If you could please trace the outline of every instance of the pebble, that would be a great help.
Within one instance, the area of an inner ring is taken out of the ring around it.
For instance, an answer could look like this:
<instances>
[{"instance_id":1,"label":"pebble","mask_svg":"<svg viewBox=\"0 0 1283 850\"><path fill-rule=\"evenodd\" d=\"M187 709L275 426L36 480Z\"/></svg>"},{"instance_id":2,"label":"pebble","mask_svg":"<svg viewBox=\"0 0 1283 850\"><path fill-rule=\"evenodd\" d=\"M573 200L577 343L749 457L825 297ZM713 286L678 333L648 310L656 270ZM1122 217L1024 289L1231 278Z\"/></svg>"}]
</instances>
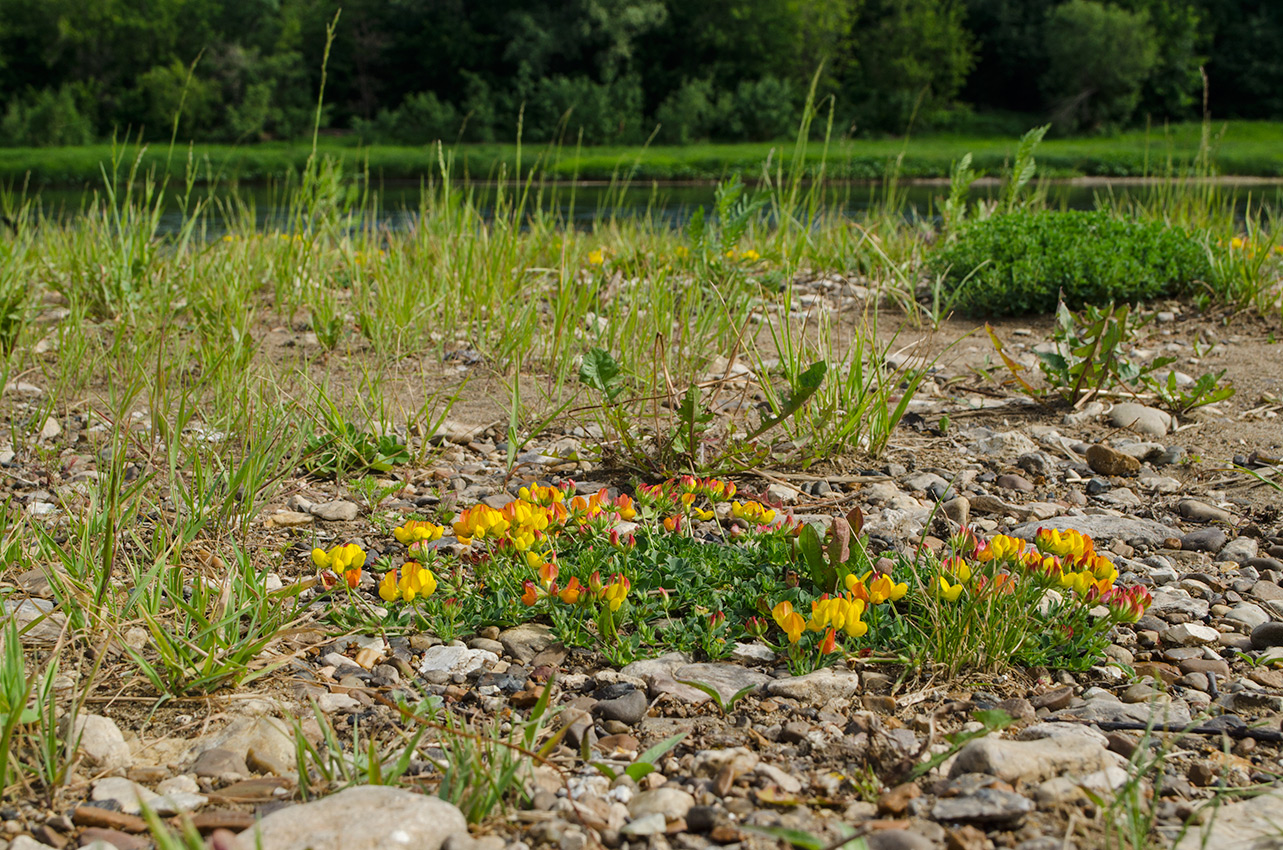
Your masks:
<instances>
[{"instance_id":1,"label":"pebble","mask_svg":"<svg viewBox=\"0 0 1283 850\"><path fill-rule=\"evenodd\" d=\"M311 512L315 517L328 522L350 522L356 520L359 514L359 508L355 503L344 500L337 500L311 506Z\"/></svg>"},{"instance_id":2,"label":"pebble","mask_svg":"<svg viewBox=\"0 0 1283 850\"><path fill-rule=\"evenodd\" d=\"M1017 793L997 788L987 787L965 796L940 799L931 809L931 815L936 821L956 821L990 823L1011 821L1020 818L1034 810L1035 806L1033 801Z\"/></svg>"},{"instance_id":3,"label":"pebble","mask_svg":"<svg viewBox=\"0 0 1283 850\"><path fill-rule=\"evenodd\" d=\"M255 826L240 833L236 839L239 850L377 850L412 847L416 850L437 850L454 835L467 836L467 821L457 808L438 797L387 786L356 786L313 802L278 809L263 817Z\"/></svg>"},{"instance_id":4,"label":"pebble","mask_svg":"<svg viewBox=\"0 0 1283 850\"><path fill-rule=\"evenodd\" d=\"M1283 647L1283 622L1271 621L1259 625L1252 629L1250 638L1252 647L1258 650L1263 650L1275 647Z\"/></svg>"},{"instance_id":5,"label":"pebble","mask_svg":"<svg viewBox=\"0 0 1283 850\"><path fill-rule=\"evenodd\" d=\"M1218 552L1227 543L1227 534L1219 528L1212 527L1193 531L1180 537L1181 550L1188 551L1202 551L1212 553Z\"/></svg>"},{"instance_id":6,"label":"pebble","mask_svg":"<svg viewBox=\"0 0 1283 850\"><path fill-rule=\"evenodd\" d=\"M831 668L822 668L811 673L800 676L777 679L765 685L769 695L791 698L808 705L821 706L836 698L850 698L860 691L860 680L858 672Z\"/></svg>"},{"instance_id":7,"label":"pebble","mask_svg":"<svg viewBox=\"0 0 1283 850\"><path fill-rule=\"evenodd\" d=\"M957 755L949 773L951 779L970 773L981 773L996 777L1014 785L1020 782L1033 783L1069 774L1082 775L1115 766L1125 766L1117 755L1108 751L1101 743L1071 733L1052 737L1023 741L983 738L968 742Z\"/></svg>"},{"instance_id":8,"label":"pebble","mask_svg":"<svg viewBox=\"0 0 1283 850\"><path fill-rule=\"evenodd\" d=\"M551 647L555 642L551 627L540 623L528 622L506 630L499 634L498 640L507 654L522 664L528 664L541 652Z\"/></svg>"},{"instance_id":9,"label":"pebble","mask_svg":"<svg viewBox=\"0 0 1283 850\"><path fill-rule=\"evenodd\" d=\"M629 726L637 725L645 715L649 705L645 692L634 689L617 698L599 701L592 707L592 713L604 720L614 720Z\"/></svg>"},{"instance_id":10,"label":"pebble","mask_svg":"<svg viewBox=\"0 0 1283 850\"><path fill-rule=\"evenodd\" d=\"M1194 499L1184 499L1177 504L1177 512L1184 518L1196 522L1208 523L1215 522L1232 523L1234 519L1233 515L1222 509Z\"/></svg>"},{"instance_id":11,"label":"pebble","mask_svg":"<svg viewBox=\"0 0 1283 850\"><path fill-rule=\"evenodd\" d=\"M1160 633L1160 637L1164 643L1179 646L1198 646L1212 644L1216 642L1219 633L1211 627L1190 623L1173 626Z\"/></svg>"},{"instance_id":12,"label":"pebble","mask_svg":"<svg viewBox=\"0 0 1283 850\"><path fill-rule=\"evenodd\" d=\"M68 731L65 718L60 727L62 734L69 738L79 738L79 751L90 766L100 771L109 772L129 767L133 761L131 751L119 728L113 720L102 715L86 714L77 717L74 724Z\"/></svg>"},{"instance_id":13,"label":"pebble","mask_svg":"<svg viewBox=\"0 0 1283 850\"><path fill-rule=\"evenodd\" d=\"M695 805L695 798L689 793L678 788L667 785L641 792L632 798L627 805L630 816L636 819L643 818L649 815L657 814L670 820L685 818L687 814Z\"/></svg>"},{"instance_id":14,"label":"pebble","mask_svg":"<svg viewBox=\"0 0 1283 850\"><path fill-rule=\"evenodd\" d=\"M1109 413L1109 421L1114 427L1127 429L1153 437L1162 437L1168 433L1173 423L1172 417L1164 411L1138 404L1129 402L1114 404Z\"/></svg>"},{"instance_id":15,"label":"pebble","mask_svg":"<svg viewBox=\"0 0 1283 850\"><path fill-rule=\"evenodd\" d=\"M998 488L1022 492L1033 492L1035 488L1034 484L1022 476L1013 474L1005 474L998 476L994 483Z\"/></svg>"},{"instance_id":16,"label":"pebble","mask_svg":"<svg viewBox=\"0 0 1283 850\"><path fill-rule=\"evenodd\" d=\"M1020 525L1008 533L1025 540L1032 540L1040 527L1059 530L1072 529L1091 536L1098 546L1116 540L1121 540L1134 546L1141 545L1151 548L1159 548L1167 538L1179 537L1180 531L1151 520L1100 514L1081 516L1064 516Z\"/></svg>"},{"instance_id":17,"label":"pebble","mask_svg":"<svg viewBox=\"0 0 1283 850\"><path fill-rule=\"evenodd\" d=\"M1137 459L1107 446L1097 444L1092 446L1087 450L1086 457L1087 462L1091 469L1099 474L1114 477L1129 477L1134 476L1139 472L1141 465Z\"/></svg>"},{"instance_id":18,"label":"pebble","mask_svg":"<svg viewBox=\"0 0 1283 850\"><path fill-rule=\"evenodd\" d=\"M498 662L499 658L496 653L481 649L471 649L466 646L438 645L425 650L417 671L431 681L435 678L442 680L456 674L466 675L472 671Z\"/></svg>"}]
</instances>

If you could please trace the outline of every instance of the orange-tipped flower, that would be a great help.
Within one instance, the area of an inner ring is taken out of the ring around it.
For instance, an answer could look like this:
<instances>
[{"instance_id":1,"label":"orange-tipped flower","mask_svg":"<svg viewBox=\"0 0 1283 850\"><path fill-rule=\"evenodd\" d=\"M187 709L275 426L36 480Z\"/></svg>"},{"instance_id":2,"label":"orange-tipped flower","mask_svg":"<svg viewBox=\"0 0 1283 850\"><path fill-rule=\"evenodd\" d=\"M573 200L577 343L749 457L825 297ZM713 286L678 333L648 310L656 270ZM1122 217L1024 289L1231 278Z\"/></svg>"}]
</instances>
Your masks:
<instances>
[{"instance_id":1,"label":"orange-tipped flower","mask_svg":"<svg viewBox=\"0 0 1283 850\"><path fill-rule=\"evenodd\" d=\"M583 587L576 577L572 577L565 587L560 591L559 596L562 601L568 604L574 604L578 602L583 592Z\"/></svg>"}]
</instances>

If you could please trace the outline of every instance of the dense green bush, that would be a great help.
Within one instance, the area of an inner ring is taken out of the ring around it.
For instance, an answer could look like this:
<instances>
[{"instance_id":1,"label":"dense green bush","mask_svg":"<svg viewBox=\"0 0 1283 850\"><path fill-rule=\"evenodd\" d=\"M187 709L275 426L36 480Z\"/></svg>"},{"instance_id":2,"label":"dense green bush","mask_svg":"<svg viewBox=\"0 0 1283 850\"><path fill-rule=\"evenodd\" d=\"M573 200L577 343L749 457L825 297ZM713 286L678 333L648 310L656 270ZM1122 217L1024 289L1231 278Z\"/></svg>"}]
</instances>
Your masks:
<instances>
[{"instance_id":1,"label":"dense green bush","mask_svg":"<svg viewBox=\"0 0 1283 850\"><path fill-rule=\"evenodd\" d=\"M953 241L930 256L929 266L957 298L957 308L972 315L1004 315L1053 311L1061 294L1070 308L1110 302L1135 302L1185 290L1196 282L1206 280L1211 269L1205 248L1189 231L1159 222L1122 219L1103 212L1056 211L1004 213L968 224Z\"/></svg>"},{"instance_id":2,"label":"dense green bush","mask_svg":"<svg viewBox=\"0 0 1283 850\"><path fill-rule=\"evenodd\" d=\"M71 87L64 86L56 90L46 89L34 93L27 99L12 99L0 122L0 144L18 146L59 146L88 144L92 139L91 123L78 108Z\"/></svg>"},{"instance_id":3,"label":"dense green bush","mask_svg":"<svg viewBox=\"0 0 1283 850\"><path fill-rule=\"evenodd\" d=\"M355 120L355 129L362 138L372 142L387 142L405 145L423 145L442 140L449 145L456 140L460 126L460 118L454 106L441 101L435 93L428 91L410 95L396 110L381 110L373 121Z\"/></svg>"}]
</instances>

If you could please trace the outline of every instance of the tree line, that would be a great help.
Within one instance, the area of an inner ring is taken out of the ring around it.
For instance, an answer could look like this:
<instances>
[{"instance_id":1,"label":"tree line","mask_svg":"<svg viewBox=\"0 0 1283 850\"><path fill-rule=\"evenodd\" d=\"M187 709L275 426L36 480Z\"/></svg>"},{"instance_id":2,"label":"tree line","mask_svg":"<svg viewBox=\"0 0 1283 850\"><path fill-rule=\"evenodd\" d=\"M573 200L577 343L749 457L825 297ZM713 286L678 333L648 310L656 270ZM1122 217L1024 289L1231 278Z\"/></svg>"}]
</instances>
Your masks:
<instances>
[{"instance_id":1,"label":"tree line","mask_svg":"<svg viewBox=\"0 0 1283 850\"><path fill-rule=\"evenodd\" d=\"M535 143L557 138L594 144L676 143L780 139L793 133L814 77L817 99L832 103L836 135L901 133L911 129L1010 133L1047 119L1063 132L1098 132L1144 121L1190 120L1202 114L1204 93L1216 118L1283 118L1283 3L1272 0L582 0L28 0L0 0L0 145L77 145L126 133L167 140L177 118L179 139L232 142L303 138L311 131L320 86L327 25L339 14L326 71L322 127L373 142L399 143L512 141L518 136Z\"/></svg>"}]
</instances>

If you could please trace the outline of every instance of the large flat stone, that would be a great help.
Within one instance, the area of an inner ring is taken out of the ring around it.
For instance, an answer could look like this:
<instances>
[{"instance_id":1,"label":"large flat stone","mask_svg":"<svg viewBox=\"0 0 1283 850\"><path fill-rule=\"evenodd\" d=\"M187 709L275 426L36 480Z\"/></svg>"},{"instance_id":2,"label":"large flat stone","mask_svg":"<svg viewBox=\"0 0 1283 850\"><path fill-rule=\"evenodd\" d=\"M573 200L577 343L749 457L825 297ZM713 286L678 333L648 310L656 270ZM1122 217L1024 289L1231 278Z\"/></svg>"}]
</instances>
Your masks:
<instances>
[{"instance_id":1,"label":"large flat stone","mask_svg":"<svg viewBox=\"0 0 1283 850\"><path fill-rule=\"evenodd\" d=\"M1087 535L1097 542L1119 539L1129 543L1138 542L1152 548L1160 547L1167 538L1180 538L1183 534L1176 529L1151 520L1105 515L1088 515L1084 516L1063 516L1024 524L1011 531L1011 535L1025 540L1032 540L1039 528L1062 530L1071 529Z\"/></svg>"},{"instance_id":2,"label":"large flat stone","mask_svg":"<svg viewBox=\"0 0 1283 850\"><path fill-rule=\"evenodd\" d=\"M453 835L467 836L467 825L463 815L456 807L437 797L385 786L361 786L348 789L317 801L276 810L237 836L237 846L243 850L391 850L412 847L416 850L437 850Z\"/></svg>"}]
</instances>

